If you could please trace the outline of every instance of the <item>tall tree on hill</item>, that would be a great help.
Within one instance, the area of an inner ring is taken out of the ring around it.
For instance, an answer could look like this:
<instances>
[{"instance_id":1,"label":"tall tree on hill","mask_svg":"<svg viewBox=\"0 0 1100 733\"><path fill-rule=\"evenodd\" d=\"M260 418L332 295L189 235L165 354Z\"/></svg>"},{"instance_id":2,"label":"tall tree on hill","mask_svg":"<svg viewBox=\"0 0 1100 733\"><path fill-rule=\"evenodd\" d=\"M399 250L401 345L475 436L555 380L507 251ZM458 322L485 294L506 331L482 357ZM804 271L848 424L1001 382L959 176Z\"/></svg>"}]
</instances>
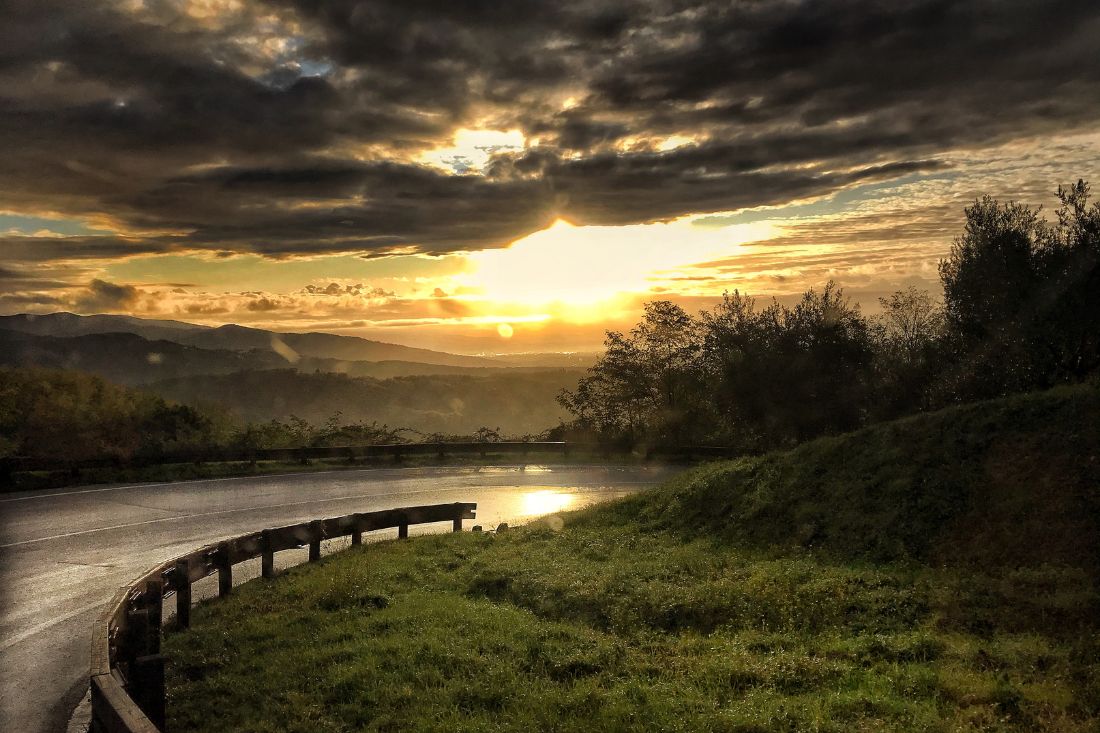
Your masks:
<instances>
[{"instance_id":1,"label":"tall tree on hill","mask_svg":"<svg viewBox=\"0 0 1100 733\"><path fill-rule=\"evenodd\" d=\"M1059 382L1077 380L1100 369L1100 206L1089 204L1089 187L1083 180L1059 191L1058 221L1053 225L1040 218L1038 210L1013 203L1003 204L987 197L966 208L966 227L939 268L944 289L948 341L957 367L947 372L948 380L940 387L957 400L970 400L1047 387Z\"/></svg>"},{"instance_id":2,"label":"tall tree on hill","mask_svg":"<svg viewBox=\"0 0 1100 733\"><path fill-rule=\"evenodd\" d=\"M633 443L647 440L680 443L697 439L706 432L700 418L702 407L698 357L701 347L697 321L678 306L668 301L655 301L646 304L643 318L629 334L608 332L605 342L605 354L579 382L576 390L563 390L559 397L560 404L575 415L581 425L596 432L602 439L620 439Z\"/></svg>"},{"instance_id":3,"label":"tall tree on hill","mask_svg":"<svg viewBox=\"0 0 1100 733\"><path fill-rule=\"evenodd\" d=\"M1061 204L1057 213L1058 221L1042 244L1039 255L1045 282L1041 294L1045 314L1043 332L1049 337L1054 335L1051 376L1054 381L1078 380L1096 372L1100 367L1100 202L1089 205L1090 187L1080 179L1075 185L1057 191Z\"/></svg>"},{"instance_id":4,"label":"tall tree on hill","mask_svg":"<svg viewBox=\"0 0 1100 733\"><path fill-rule=\"evenodd\" d=\"M760 311L753 300L736 293L726 295L714 311L703 314L708 373L714 393L714 399L727 432L726 439L760 449L795 442L821 434L851 429L863 423L871 396L872 344L867 322L835 283L829 282L822 291L808 290L792 309L775 301Z\"/></svg>"},{"instance_id":5,"label":"tall tree on hill","mask_svg":"<svg viewBox=\"0 0 1100 733\"><path fill-rule=\"evenodd\" d=\"M872 322L879 386L880 403L876 411L877 417L889 418L931 407L930 387L942 363L945 321L943 307L928 291L910 287L879 299L882 311Z\"/></svg>"},{"instance_id":6,"label":"tall tree on hill","mask_svg":"<svg viewBox=\"0 0 1100 733\"><path fill-rule=\"evenodd\" d=\"M1038 242L1044 237L1045 223L1034 209L1012 202L1003 204L987 196L965 209L966 222L963 234L955 240L948 256L939 266L944 292L945 314L956 369L947 373L948 382L942 386L959 400L978 399L1026 389L1035 383L1038 369L1031 346L1035 339L1030 330L1036 322L1036 297L1040 281Z\"/></svg>"}]
</instances>

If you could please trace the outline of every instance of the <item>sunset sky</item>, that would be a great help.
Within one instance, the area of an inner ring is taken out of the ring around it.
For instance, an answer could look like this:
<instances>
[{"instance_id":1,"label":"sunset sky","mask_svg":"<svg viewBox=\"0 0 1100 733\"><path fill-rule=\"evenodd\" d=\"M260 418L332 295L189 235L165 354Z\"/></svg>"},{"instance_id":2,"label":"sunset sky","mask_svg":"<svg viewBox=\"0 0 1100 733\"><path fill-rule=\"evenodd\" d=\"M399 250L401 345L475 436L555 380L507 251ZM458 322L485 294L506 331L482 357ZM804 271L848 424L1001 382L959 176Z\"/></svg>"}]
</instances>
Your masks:
<instances>
[{"instance_id":1,"label":"sunset sky","mask_svg":"<svg viewBox=\"0 0 1100 733\"><path fill-rule=\"evenodd\" d=\"M462 353L596 349L605 329L629 327L646 299L669 298L697 311L728 290L785 298L832 279L870 310L877 297L910 284L937 289L937 263L960 230L963 207L981 193L1051 207L1058 184L1100 177L1100 5L1094 0L824 0L497 2L445 0L0 0L0 312L111 312L212 324L232 322L285 330L324 330Z\"/></svg>"}]
</instances>

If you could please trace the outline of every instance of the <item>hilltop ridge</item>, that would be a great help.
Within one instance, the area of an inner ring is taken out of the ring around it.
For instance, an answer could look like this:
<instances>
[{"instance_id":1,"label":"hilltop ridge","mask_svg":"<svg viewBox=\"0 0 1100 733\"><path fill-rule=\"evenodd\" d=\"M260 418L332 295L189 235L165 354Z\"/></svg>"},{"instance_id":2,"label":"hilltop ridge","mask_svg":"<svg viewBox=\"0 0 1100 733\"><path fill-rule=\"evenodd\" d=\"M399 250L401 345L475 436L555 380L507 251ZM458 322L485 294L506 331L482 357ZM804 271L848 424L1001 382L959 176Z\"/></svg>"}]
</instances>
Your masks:
<instances>
[{"instance_id":1,"label":"hilltop ridge","mask_svg":"<svg viewBox=\"0 0 1100 733\"><path fill-rule=\"evenodd\" d=\"M150 340L166 340L179 344L213 350L249 351L260 350L281 353L286 364L286 357L328 359L347 361L400 361L447 366L480 367L510 367L508 361L431 350L371 340L359 337L319 332L279 332L233 324L214 327L169 320L165 321L118 315L93 315L85 316L63 312L40 315L26 314L0 316L0 329L50 337L73 337L111 333L131 333Z\"/></svg>"},{"instance_id":2,"label":"hilltop ridge","mask_svg":"<svg viewBox=\"0 0 1100 733\"><path fill-rule=\"evenodd\" d=\"M812 547L845 557L879 561L914 559L933 563L1025 566L1047 563L1084 566L1100 577L1100 387L1085 384L964 405L871 426L845 435L817 439L787 451L704 466L655 491L639 495L622 504L593 509L593 516L613 516L691 536L711 536L724 543L780 548Z\"/></svg>"}]
</instances>

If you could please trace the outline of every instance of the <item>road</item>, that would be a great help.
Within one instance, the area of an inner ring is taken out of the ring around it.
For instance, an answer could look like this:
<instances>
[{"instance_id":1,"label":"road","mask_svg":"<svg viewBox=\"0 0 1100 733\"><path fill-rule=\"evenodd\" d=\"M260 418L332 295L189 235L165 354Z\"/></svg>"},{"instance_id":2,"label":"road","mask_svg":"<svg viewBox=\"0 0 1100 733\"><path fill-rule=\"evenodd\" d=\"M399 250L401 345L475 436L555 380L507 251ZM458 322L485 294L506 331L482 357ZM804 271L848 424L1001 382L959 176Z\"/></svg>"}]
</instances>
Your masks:
<instances>
[{"instance_id":1,"label":"road","mask_svg":"<svg viewBox=\"0 0 1100 733\"><path fill-rule=\"evenodd\" d=\"M64 730L69 715L86 691L90 625L115 591L149 567L212 541L261 529L318 518L411 505L466 501L478 502L478 519L469 523L492 527L503 521L514 522L630 493L667 478L677 469L656 467L531 466L384 468L157 484L66 489L8 495L0 500L0 732L49 733ZM277 566L301 562L293 550L277 555ZM196 585L197 596L210 592L213 578ZM257 573L255 567L233 574L243 581ZM409 531L442 531L448 527L438 525Z\"/></svg>"}]
</instances>

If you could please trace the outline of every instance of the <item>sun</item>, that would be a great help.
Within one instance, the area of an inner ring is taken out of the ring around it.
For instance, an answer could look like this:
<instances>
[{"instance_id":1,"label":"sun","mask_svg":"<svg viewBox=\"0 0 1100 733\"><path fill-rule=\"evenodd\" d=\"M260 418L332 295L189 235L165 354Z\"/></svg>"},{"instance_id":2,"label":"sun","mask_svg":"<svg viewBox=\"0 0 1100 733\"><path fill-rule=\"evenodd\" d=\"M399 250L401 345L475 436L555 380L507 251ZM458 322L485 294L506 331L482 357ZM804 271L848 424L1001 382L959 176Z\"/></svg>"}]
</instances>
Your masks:
<instances>
[{"instance_id":1,"label":"sun","mask_svg":"<svg viewBox=\"0 0 1100 733\"><path fill-rule=\"evenodd\" d=\"M500 323L497 327L497 331L500 337L504 339L510 339L514 333L514 329L509 323Z\"/></svg>"},{"instance_id":2,"label":"sun","mask_svg":"<svg viewBox=\"0 0 1100 733\"><path fill-rule=\"evenodd\" d=\"M771 223L738 224L721 227L701 227L686 219L665 223L619 226L576 226L560 218L550 227L524 237L503 248L477 251L466 254L467 270L455 279L466 291L496 302L544 307L551 304L598 316L619 297L646 293L659 286L684 286L676 277L698 275L692 266L732 256L742 244L775 235Z\"/></svg>"}]
</instances>

